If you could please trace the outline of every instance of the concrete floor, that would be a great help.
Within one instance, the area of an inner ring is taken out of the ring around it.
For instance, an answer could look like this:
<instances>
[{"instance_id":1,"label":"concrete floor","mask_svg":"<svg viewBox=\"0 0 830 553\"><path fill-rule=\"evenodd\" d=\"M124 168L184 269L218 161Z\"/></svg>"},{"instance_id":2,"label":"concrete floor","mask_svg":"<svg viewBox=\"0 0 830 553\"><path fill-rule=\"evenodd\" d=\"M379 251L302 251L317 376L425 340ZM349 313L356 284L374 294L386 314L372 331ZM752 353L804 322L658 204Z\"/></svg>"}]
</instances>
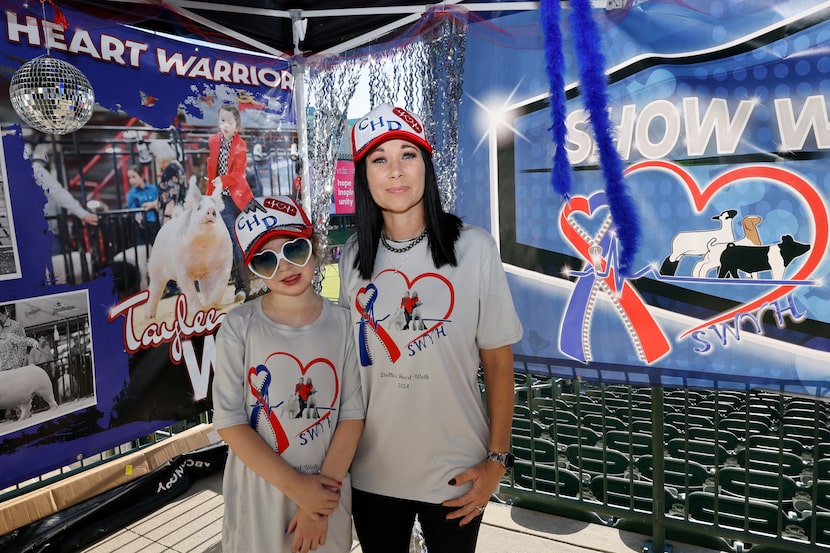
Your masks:
<instances>
[{"instance_id":1,"label":"concrete floor","mask_svg":"<svg viewBox=\"0 0 830 553\"><path fill-rule=\"evenodd\" d=\"M221 553L221 531L223 511L223 502L221 490L221 474L198 480L186 495L85 549L83 553ZM491 503L486 510L477 548L477 553L569 553L586 552L611 553L642 552L648 537L603 526L564 518L501 504ZM689 545L672 543L674 553L716 553L715 550ZM356 540L351 551L357 553L362 550Z\"/></svg>"}]
</instances>

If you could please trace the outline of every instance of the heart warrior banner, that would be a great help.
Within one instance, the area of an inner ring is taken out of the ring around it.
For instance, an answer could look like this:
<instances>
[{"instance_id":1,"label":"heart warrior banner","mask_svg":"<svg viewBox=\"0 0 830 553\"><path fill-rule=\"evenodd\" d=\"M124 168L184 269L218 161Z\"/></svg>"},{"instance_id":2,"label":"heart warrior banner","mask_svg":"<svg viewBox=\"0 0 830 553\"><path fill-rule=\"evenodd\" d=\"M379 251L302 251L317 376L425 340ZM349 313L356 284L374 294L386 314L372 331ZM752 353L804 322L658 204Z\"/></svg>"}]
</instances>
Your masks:
<instances>
[{"instance_id":1,"label":"heart warrior banner","mask_svg":"<svg viewBox=\"0 0 830 553\"><path fill-rule=\"evenodd\" d=\"M245 146L239 183L255 195L290 193L296 170L289 151L296 150L296 126L292 97L294 79L287 61L146 32L116 22L99 20L65 9L65 26L50 5L1 0L0 5L0 55L4 69L0 89L9 92L9 80L22 64L46 54L74 65L88 78L95 92L96 110L88 125L67 136L48 135L28 127L12 109L8 96L2 103L2 183L0 207L0 439L0 489L146 435L172 422L197 416L211 406L210 385L215 357L214 336L227 310L242 301L236 293L230 235L218 214L224 201L204 195L211 155L210 139L219 132L219 110L232 116ZM258 293L257 282L246 280L248 298ZM210 275L195 266L200 263L209 268ZM206 253L193 255L198 243Z\"/></svg>"},{"instance_id":2,"label":"heart warrior banner","mask_svg":"<svg viewBox=\"0 0 830 553\"><path fill-rule=\"evenodd\" d=\"M830 290L827 283L830 180L827 57L830 3L819 1L758 1L750 4L656 0L627 3L623 10L592 9L605 76L608 126L598 124L582 72L584 49L576 35L591 26L576 23L571 9L508 15L490 22L501 32L470 31L464 75L465 101L461 109L458 211L467 221L491 228L498 240L526 334L514 350L520 363L546 374L612 382L730 388L758 387L819 396L830 394ZM609 139L622 164L624 184L639 222L614 209L602 158ZM621 229L636 223L642 232L635 256L622 263ZM556 88L557 71L561 72L562 94ZM491 194L478 193L489 181Z\"/></svg>"}]
</instances>

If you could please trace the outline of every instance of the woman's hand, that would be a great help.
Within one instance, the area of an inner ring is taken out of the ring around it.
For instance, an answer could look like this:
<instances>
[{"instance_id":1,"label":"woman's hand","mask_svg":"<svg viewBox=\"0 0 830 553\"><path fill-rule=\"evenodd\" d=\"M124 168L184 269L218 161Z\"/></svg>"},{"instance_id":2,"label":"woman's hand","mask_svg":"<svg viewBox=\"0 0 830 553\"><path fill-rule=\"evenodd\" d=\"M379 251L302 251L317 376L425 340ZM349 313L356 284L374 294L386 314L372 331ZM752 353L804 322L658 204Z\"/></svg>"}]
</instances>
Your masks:
<instances>
[{"instance_id":1,"label":"woman's hand","mask_svg":"<svg viewBox=\"0 0 830 553\"><path fill-rule=\"evenodd\" d=\"M468 492L459 497L443 502L444 507L458 507L447 515L447 520L460 519L459 525L463 526L471 522L474 518L483 514L492 494L496 489L505 472L505 468L496 462L484 461L455 476L448 484L458 486L471 482L472 486Z\"/></svg>"},{"instance_id":2,"label":"woman's hand","mask_svg":"<svg viewBox=\"0 0 830 553\"><path fill-rule=\"evenodd\" d=\"M286 534L294 533L294 538L292 544L291 551L294 552L306 553L310 551L316 550L318 546L324 545L326 541L328 517L314 517L302 509L297 509L288 526Z\"/></svg>"}]
</instances>

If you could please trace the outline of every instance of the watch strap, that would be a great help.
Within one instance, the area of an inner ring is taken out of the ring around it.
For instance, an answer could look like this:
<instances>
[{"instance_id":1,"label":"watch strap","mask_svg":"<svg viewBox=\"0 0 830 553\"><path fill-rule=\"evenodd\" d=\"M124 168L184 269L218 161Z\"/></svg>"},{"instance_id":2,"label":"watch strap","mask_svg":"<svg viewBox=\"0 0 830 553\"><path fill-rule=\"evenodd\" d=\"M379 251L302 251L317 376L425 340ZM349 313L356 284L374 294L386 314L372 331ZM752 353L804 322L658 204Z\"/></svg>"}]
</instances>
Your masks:
<instances>
[{"instance_id":1,"label":"watch strap","mask_svg":"<svg viewBox=\"0 0 830 553\"><path fill-rule=\"evenodd\" d=\"M488 454L486 460L495 462L501 465L507 469L511 469L513 465L513 455L509 452L500 452L488 451Z\"/></svg>"}]
</instances>

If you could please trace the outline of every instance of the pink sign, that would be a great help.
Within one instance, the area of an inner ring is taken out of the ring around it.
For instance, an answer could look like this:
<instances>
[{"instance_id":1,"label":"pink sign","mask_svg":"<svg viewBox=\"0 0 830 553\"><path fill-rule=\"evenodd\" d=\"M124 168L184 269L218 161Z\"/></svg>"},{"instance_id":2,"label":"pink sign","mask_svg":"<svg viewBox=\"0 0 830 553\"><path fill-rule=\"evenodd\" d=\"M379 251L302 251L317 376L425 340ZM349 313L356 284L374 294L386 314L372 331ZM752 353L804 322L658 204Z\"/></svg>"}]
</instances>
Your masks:
<instances>
[{"instance_id":1,"label":"pink sign","mask_svg":"<svg viewBox=\"0 0 830 553\"><path fill-rule=\"evenodd\" d=\"M354 164L350 161L343 161L341 160L337 162L334 182L333 205L333 214L354 214L355 210L354 199Z\"/></svg>"}]
</instances>

